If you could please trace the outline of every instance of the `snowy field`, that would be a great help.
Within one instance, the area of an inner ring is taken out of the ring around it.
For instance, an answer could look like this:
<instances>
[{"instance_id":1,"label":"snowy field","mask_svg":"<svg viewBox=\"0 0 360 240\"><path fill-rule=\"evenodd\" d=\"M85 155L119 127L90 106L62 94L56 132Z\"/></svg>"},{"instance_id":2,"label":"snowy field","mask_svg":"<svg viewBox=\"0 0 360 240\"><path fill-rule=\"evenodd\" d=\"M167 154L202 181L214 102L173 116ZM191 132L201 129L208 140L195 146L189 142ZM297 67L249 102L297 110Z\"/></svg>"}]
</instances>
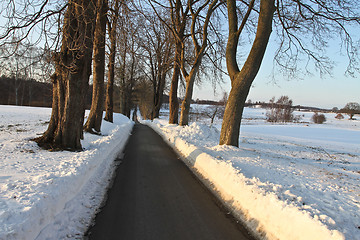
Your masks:
<instances>
[{"instance_id":1,"label":"snowy field","mask_svg":"<svg viewBox=\"0 0 360 240\"><path fill-rule=\"evenodd\" d=\"M127 118L119 114L114 114L114 124L103 121L101 132L103 136L97 136L86 133L82 144L84 151L80 152L69 152L65 151L51 152L40 149L37 144L29 140L44 132L50 119L51 109L26 107L0 106L0 240L43 239L81 239L94 214L94 210L100 205L116 163L114 160L122 150L132 129L133 123Z\"/></svg>"},{"instance_id":2,"label":"snowy field","mask_svg":"<svg viewBox=\"0 0 360 240\"><path fill-rule=\"evenodd\" d=\"M335 120L335 114L326 114L327 121L321 125L311 123L312 112L294 112L301 117L300 123L272 124L265 122L266 110L246 108L242 125L239 148L218 145L221 123L221 119L215 119L214 124L210 125L210 118L200 114L195 115L197 122L185 128L167 124L166 111L162 112L164 117L149 124L160 133L184 156L186 161L224 201L232 212L241 219L248 222L250 228L266 239L337 239L360 240L360 120ZM116 114L114 124L103 122L102 136L86 134L82 144L85 150L81 152L51 152L42 150L30 139L45 131L52 109L26 107L0 106L0 239L8 240L19 239L81 239L94 214L94 210L100 205L116 163L115 158L121 152L132 129L133 123L123 116ZM199 113L209 111L207 106L194 105L194 110Z\"/></svg>"},{"instance_id":3,"label":"snowy field","mask_svg":"<svg viewBox=\"0 0 360 240\"><path fill-rule=\"evenodd\" d=\"M221 120L217 119L211 127L209 117L197 118L198 122L184 128L174 125L168 125L166 117L147 123L160 133L167 140L184 156L186 161L224 201L235 215L241 219L250 222L249 227L265 239L317 239L337 239L360 240L360 120L349 121L347 116L342 120L335 119L335 114L325 113L327 120L324 124L313 124L310 119L313 113L307 112L294 112L301 117L300 123L274 124L266 122L266 109L245 108L239 148L218 145L221 126ZM193 105L195 112L202 112L206 111L207 106Z\"/></svg>"}]
</instances>

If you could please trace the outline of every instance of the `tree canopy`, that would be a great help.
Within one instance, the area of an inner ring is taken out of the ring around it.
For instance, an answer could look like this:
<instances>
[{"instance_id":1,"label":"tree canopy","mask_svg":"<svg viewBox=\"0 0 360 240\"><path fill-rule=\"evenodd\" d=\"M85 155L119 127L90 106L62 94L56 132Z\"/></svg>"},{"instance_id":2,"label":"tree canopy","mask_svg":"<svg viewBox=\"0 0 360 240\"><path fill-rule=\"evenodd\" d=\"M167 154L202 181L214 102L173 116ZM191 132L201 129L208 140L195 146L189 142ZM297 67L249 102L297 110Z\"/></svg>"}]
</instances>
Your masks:
<instances>
[{"instance_id":1,"label":"tree canopy","mask_svg":"<svg viewBox=\"0 0 360 240\"><path fill-rule=\"evenodd\" d=\"M356 114L360 114L360 104L356 102L350 102L346 104L342 110L341 108L341 112L347 113L350 117L350 119L353 119L353 116Z\"/></svg>"},{"instance_id":2,"label":"tree canopy","mask_svg":"<svg viewBox=\"0 0 360 240\"><path fill-rule=\"evenodd\" d=\"M179 83L183 83L185 94L182 106L181 125L187 125L194 81L201 71L216 79L216 71L225 72L230 77L232 87L225 110L221 134L220 143L238 146L239 133L243 109L250 89L259 70L269 42L274 41L278 44L275 51L274 62L275 72L292 77L316 71L321 75L331 74L333 63L328 53L328 48L332 42L337 41L341 52L347 56L348 63L345 73L354 77L359 71L358 36L357 30L360 23L358 2L354 0L239 0L152 0L142 1L120 0L108 0L109 11L103 11L102 24L93 16L99 16L99 12L107 1L103 0L90 1L80 0L29 0L25 1L5 0L0 3L0 19L3 23L0 28L0 47L12 46L4 57L18 56L23 46L40 45L54 66L52 79L54 86L53 92L59 103L53 102L53 112L63 118L68 112L77 115L76 131L78 135L76 144L64 146L68 148L81 148L79 143L84 117L83 100L87 91L92 64L82 57L89 57L101 50L101 56L104 56L105 42L110 44L110 58L105 58L97 69L98 59L93 64L99 77L94 77L94 83L100 81L99 89L93 93L93 97L99 96L98 101L92 101L98 117L102 111L104 89L103 85L105 61L109 63L109 69L107 93L112 95L111 84L118 84L120 88L120 111L129 117L131 109L141 102L150 105L140 108L147 112L144 116L157 117L161 103L161 96L166 89L170 89L170 110L169 123L178 123L178 95ZM81 104L69 105L66 99L73 99L70 95L75 93L73 88L81 88L81 94L76 96ZM107 97L106 111L111 111L113 101ZM95 26L102 26L102 33L94 33ZM96 44L99 37L106 38L101 44ZM222 68L221 61L226 60L226 71ZM63 109L63 103L73 109ZM108 113L106 118L111 120L111 112ZM228 34L227 40L223 35L225 30ZM106 33L105 20L108 24L108 32ZM251 47L247 48L245 42L249 42ZM304 68L299 62L305 62ZM99 123L95 128L99 131ZM209 65L215 66L210 70ZM223 54L226 47L226 56ZM65 133L58 137L63 138ZM83 113L78 116L76 112Z\"/></svg>"}]
</instances>

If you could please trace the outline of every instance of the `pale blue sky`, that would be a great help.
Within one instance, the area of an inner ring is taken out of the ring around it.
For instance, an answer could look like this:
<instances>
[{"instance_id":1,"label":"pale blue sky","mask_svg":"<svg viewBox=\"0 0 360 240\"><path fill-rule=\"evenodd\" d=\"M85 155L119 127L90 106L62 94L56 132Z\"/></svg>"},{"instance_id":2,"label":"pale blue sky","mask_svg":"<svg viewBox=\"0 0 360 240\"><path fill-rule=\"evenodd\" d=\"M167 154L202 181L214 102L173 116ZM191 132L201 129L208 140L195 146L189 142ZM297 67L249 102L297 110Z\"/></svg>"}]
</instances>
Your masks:
<instances>
[{"instance_id":1,"label":"pale blue sky","mask_svg":"<svg viewBox=\"0 0 360 240\"><path fill-rule=\"evenodd\" d=\"M329 51L334 52L328 56L335 62L335 66L333 70L333 76L327 76L324 78L320 78L319 74L314 72L314 76L301 76L302 80L298 79L286 79L280 74L275 75L276 80L275 84L271 78L273 63L273 52L277 47L270 44L265 55L263 63L250 91L248 98L254 101L267 101L274 96L277 98L283 95L289 96L293 101L294 105L301 105L328 108L336 107L340 108L344 107L347 102L356 102L360 103L360 77L358 73L355 78L345 76L345 72L347 65L347 58L339 53L339 46L333 46ZM206 99L217 100L221 99L223 90L229 92L231 87L229 77L224 77L225 83L217 87L217 94L215 97L210 83L203 83L200 87L196 86L194 92L193 99Z\"/></svg>"},{"instance_id":2,"label":"pale blue sky","mask_svg":"<svg viewBox=\"0 0 360 240\"><path fill-rule=\"evenodd\" d=\"M356 102L360 103L360 74L357 74L355 78L345 76L345 72L347 64L347 59L339 54L339 47L334 44L330 47L329 54L333 61L337 61L333 73L333 77L328 76L324 79L320 78L315 72L313 77L305 76L302 80L296 79L291 80L285 79L281 76L276 75L276 85L271 80L271 75L273 63L273 53L277 47L274 43L270 43L266 52L265 57L259 72L254 82L248 98L254 101L267 101L274 96L277 98L282 95L286 95L290 97L295 105L304 105L327 108L337 107L340 108L344 107L347 102ZM196 86L194 90L193 99L203 99L218 100L222 98L223 91L229 92L231 87L229 78L225 76L224 79L225 83L217 87L217 93L214 97L214 92L210 82L202 81L204 82L200 87ZM3 21L0 16L0 23L3 24ZM275 38L273 33L272 38ZM353 29L357 31L359 29Z\"/></svg>"}]
</instances>

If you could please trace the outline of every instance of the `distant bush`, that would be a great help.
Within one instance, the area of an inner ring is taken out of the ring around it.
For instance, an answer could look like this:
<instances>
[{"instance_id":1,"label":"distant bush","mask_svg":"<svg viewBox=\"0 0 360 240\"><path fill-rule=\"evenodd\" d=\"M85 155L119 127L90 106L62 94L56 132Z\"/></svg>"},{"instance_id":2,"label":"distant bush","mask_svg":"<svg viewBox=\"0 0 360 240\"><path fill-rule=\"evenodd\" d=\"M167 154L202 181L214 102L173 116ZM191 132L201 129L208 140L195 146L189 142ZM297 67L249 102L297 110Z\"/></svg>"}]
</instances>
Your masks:
<instances>
[{"instance_id":1,"label":"distant bush","mask_svg":"<svg viewBox=\"0 0 360 240\"><path fill-rule=\"evenodd\" d=\"M267 117L267 121L272 122L290 122L294 120L294 116L293 113L294 109L292 107L292 100L287 96L281 96L275 103L275 97L272 98L269 103L269 109L266 115Z\"/></svg>"},{"instance_id":2,"label":"distant bush","mask_svg":"<svg viewBox=\"0 0 360 240\"><path fill-rule=\"evenodd\" d=\"M336 107L333 107L332 110L332 112L336 113L337 112L340 110Z\"/></svg>"},{"instance_id":3,"label":"distant bush","mask_svg":"<svg viewBox=\"0 0 360 240\"><path fill-rule=\"evenodd\" d=\"M334 117L337 119L344 119L344 116L340 113L339 113Z\"/></svg>"},{"instance_id":4,"label":"distant bush","mask_svg":"<svg viewBox=\"0 0 360 240\"><path fill-rule=\"evenodd\" d=\"M190 108L190 121L192 122L196 122L202 119L209 118L210 118L211 122L212 125L217 117L218 119L222 119L224 114L225 108L224 106L216 105L210 105L210 106L198 109L196 108Z\"/></svg>"},{"instance_id":5,"label":"distant bush","mask_svg":"<svg viewBox=\"0 0 360 240\"><path fill-rule=\"evenodd\" d=\"M313 113L315 114L312 116L312 121L317 124L323 124L326 120L326 118L324 114Z\"/></svg>"}]
</instances>

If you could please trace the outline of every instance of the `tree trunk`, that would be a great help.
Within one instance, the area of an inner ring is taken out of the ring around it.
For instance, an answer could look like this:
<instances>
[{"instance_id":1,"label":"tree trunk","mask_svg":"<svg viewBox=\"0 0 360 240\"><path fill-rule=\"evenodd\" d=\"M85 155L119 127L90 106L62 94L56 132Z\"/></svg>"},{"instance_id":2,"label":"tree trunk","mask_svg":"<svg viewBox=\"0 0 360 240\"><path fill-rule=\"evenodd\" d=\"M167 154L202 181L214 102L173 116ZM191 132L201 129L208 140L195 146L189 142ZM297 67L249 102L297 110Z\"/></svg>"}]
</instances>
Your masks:
<instances>
[{"instance_id":1,"label":"tree trunk","mask_svg":"<svg viewBox=\"0 0 360 240\"><path fill-rule=\"evenodd\" d=\"M114 82L114 74L115 70L114 65L115 65L116 43L116 27L119 14L119 5L120 1L116 0L115 4L114 13L114 14L109 32L110 32L109 36L110 40L110 51L108 69L108 80L106 90L106 102L105 107L106 113L104 118L106 121L113 122L113 98L114 86L113 88Z\"/></svg>"},{"instance_id":2,"label":"tree trunk","mask_svg":"<svg viewBox=\"0 0 360 240\"><path fill-rule=\"evenodd\" d=\"M128 49L127 40L127 35L123 33L122 34L124 35L123 46L123 51L119 54L121 54L122 61L120 69L120 113L124 115L126 115L126 109L127 95L127 91L126 74L126 57Z\"/></svg>"},{"instance_id":3,"label":"tree trunk","mask_svg":"<svg viewBox=\"0 0 360 240\"><path fill-rule=\"evenodd\" d=\"M120 91L119 96L120 100L119 105L119 112L124 115L125 115L125 103L126 101L125 94L126 88L125 90L125 85L124 83L120 83ZM122 82L122 79L121 80Z\"/></svg>"},{"instance_id":4,"label":"tree trunk","mask_svg":"<svg viewBox=\"0 0 360 240\"><path fill-rule=\"evenodd\" d=\"M116 49L115 44L114 44L116 40L113 42L111 34L110 35L111 43L109 60L108 71L108 80L106 90L106 96L105 111L106 111L104 119L109 122L113 122L113 104L114 84L114 73L115 53Z\"/></svg>"},{"instance_id":5,"label":"tree trunk","mask_svg":"<svg viewBox=\"0 0 360 240\"><path fill-rule=\"evenodd\" d=\"M152 116L152 119L157 118L159 118L160 114L160 110L163 102L163 95L165 84L166 77L166 73L162 73L160 78L157 84L156 90L154 96L154 108Z\"/></svg>"},{"instance_id":6,"label":"tree trunk","mask_svg":"<svg viewBox=\"0 0 360 240\"><path fill-rule=\"evenodd\" d=\"M227 67L231 80L232 86L224 114L220 138L220 144L239 146L239 135L240 127L244 105L252 83L257 74L261 64L269 39L272 29L272 21L275 8L274 3L275 0L261 0L260 5L260 10L256 35L252 48L244 65L240 72L236 60L236 55L239 36L237 26L236 0L228 0L229 34L226 52L226 59Z\"/></svg>"},{"instance_id":7,"label":"tree trunk","mask_svg":"<svg viewBox=\"0 0 360 240\"><path fill-rule=\"evenodd\" d=\"M60 52L54 55L55 65L55 72L52 78L53 82L53 96L52 113L49 125L47 130L41 137L34 139L41 147L50 148L72 150L80 150L82 149L80 140L83 132L83 122L85 106L85 99L89 77L91 73L91 66L94 25L95 21L94 10L95 6L94 1L77 0L69 1L67 10L64 17L63 35L62 44Z\"/></svg>"},{"instance_id":8,"label":"tree trunk","mask_svg":"<svg viewBox=\"0 0 360 240\"><path fill-rule=\"evenodd\" d=\"M34 139L39 143L46 143L51 144L53 141L55 133L60 125L58 122L60 120L59 115L60 108L59 105L59 100L60 96L59 95L62 88L60 86L61 83L57 82L62 80L61 79L57 79L56 74L56 73L52 75L53 92L52 95L52 112L51 117L47 131L43 134L43 136L37 139ZM54 71L59 72L58 68Z\"/></svg>"},{"instance_id":9,"label":"tree trunk","mask_svg":"<svg viewBox=\"0 0 360 240\"><path fill-rule=\"evenodd\" d=\"M125 111L125 116L127 116L130 120L131 115L132 103L132 97L131 90L132 92L132 87L129 86L127 89L128 89L126 94Z\"/></svg>"},{"instance_id":10,"label":"tree trunk","mask_svg":"<svg viewBox=\"0 0 360 240\"><path fill-rule=\"evenodd\" d=\"M191 67L190 73L187 73L185 66L185 50L186 49L182 48L181 57L181 67L182 73L186 81L186 90L185 97L182 103L180 125L183 126L188 125L189 119L190 106L192 98L194 82L195 82L195 78L198 72L204 55L207 47L208 37L208 27L210 20L211 15L217 7L218 0L214 0L205 2L198 10L198 11L202 8L209 6L208 10L206 14L205 20L202 26L202 31L196 30L197 21L202 17L198 16L199 12L191 11L192 20L191 27L191 34L194 50L194 60ZM199 40L202 39L202 42L199 46ZM189 5L193 5L195 3L189 3ZM200 36L196 35L200 34Z\"/></svg>"},{"instance_id":11,"label":"tree trunk","mask_svg":"<svg viewBox=\"0 0 360 240\"><path fill-rule=\"evenodd\" d=\"M103 114L104 94L104 84L105 62L105 45L106 23L106 16L108 8L108 4L107 0L97 0L97 12L95 29L94 38L94 49L93 72L93 91L92 102L89 116L83 130L92 133L94 129L96 133L100 133Z\"/></svg>"},{"instance_id":12,"label":"tree trunk","mask_svg":"<svg viewBox=\"0 0 360 240\"><path fill-rule=\"evenodd\" d=\"M183 126L184 126L188 125L189 121L189 116L191 100L192 100L193 88L195 80L196 75L199 69L200 63L198 63L197 66L195 66L187 77L186 80L186 90L184 99L182 103L181 109L180 124L178 125Z\"/></svg>"},{"instance_id":13,"label":"tree trunk","mask_svg":"<svg viewBox=\"0 0 360 240\"><path fill-rule=\"evenodd\" d=\"M169 117L169 124L177 124L178 122L178 116L179 106L177 94L178 88L178 83L180 75L180 67L179 60L181 56L181 45L177 44L174 59L174 68L171 83L171 88L169 94L169 106L170 110Z\"/></svg>"},{"instance_id":14,"label":"tree trunk","mask_svg":"<svg viewBox=\"0 0 360 240\"><path fill-rule=\"evenodd\" d=\"M138 111L137 105L135 105L132 117L132 121L135 121L133 122L138 123L137 115L137 111Z\"/></svg>"}]
</instances>

